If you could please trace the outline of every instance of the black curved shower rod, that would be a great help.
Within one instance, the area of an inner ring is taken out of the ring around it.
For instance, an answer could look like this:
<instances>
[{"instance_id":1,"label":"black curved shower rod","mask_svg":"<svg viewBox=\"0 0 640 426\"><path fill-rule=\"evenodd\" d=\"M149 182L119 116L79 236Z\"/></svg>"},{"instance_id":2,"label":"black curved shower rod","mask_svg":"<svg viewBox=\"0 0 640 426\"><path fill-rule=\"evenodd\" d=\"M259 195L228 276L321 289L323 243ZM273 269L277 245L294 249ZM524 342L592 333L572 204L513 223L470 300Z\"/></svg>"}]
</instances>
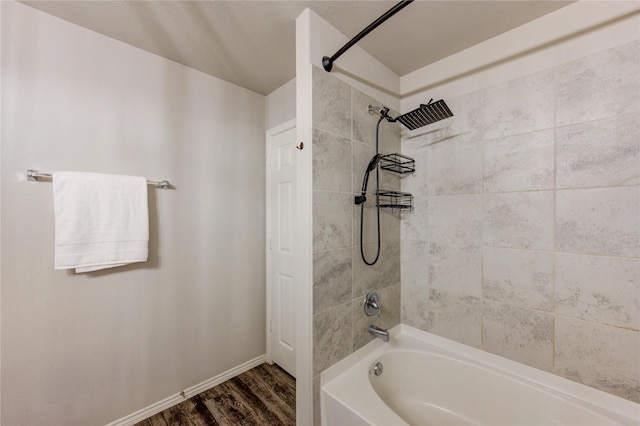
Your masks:
<instances>
[{"instance_id":1,"label":"black curved shower rod","mask_svg":"<svg viewBox=\"0 0 640 426\"><path fill-rule=\"evenodd\" d=\"M359 33L347 43L332 56L331 57L325 56L323 57L322 62L323 67L327 72L331 72L333 66L333 62L339 58L344 53L355 44L380 25L392 16L415 0L402 0L386 12L363 30Z\"/></svg>"}]
</instances>

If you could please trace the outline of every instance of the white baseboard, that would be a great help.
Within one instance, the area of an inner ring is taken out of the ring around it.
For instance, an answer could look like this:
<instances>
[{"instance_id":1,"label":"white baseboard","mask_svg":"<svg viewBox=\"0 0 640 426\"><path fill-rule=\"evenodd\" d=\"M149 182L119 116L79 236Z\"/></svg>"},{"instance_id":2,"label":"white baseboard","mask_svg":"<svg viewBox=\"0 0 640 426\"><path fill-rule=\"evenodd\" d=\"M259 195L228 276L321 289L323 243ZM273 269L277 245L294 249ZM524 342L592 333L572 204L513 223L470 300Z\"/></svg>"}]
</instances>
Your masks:
<instances>
[{"instance_id":1,"label":"white baseboard","mask_svg":"<svg viewBox=\"0 0 640 426\"><path fill-rule=\"evenodd\" d=\"M266 355L261 355L253 359L218 375L186 389L179 393L171 396L148 406L138 411L110 423L105 426L131 426L150 417L183 401L239 375L253 368L266 362Z\"/></svg>"}]
</instances>

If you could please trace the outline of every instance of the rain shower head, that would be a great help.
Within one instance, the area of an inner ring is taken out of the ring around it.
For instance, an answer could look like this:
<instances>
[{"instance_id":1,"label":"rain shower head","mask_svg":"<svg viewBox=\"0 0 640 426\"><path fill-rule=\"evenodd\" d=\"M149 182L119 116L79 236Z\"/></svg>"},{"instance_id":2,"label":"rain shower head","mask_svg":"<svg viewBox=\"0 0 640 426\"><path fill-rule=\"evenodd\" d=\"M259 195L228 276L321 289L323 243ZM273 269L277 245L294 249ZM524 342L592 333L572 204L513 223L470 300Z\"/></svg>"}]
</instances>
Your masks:
<instances>
[{"instance_id":1,"label":"rain shower head","mask_svg":"<svg viewBox=\"0 0 640 426\"><path fill-rule=\"evenodd\" d=\"M454 115L443 100L433 102L432 98L427 104L422 104L414 110L394 118L388 115L389 108L370 105L368 107L369 114L378 114L389 122L394 122L398 121L410 130L414 130L450 117Z\"/></svg>"},{"instance_id":2,"label":"rain shower head","mask_svg":"<svg viewBox=\"0 0 640 426\"><path fill-rule=\"evenodd\" d=\"M398 121L410 130L414 130L419 128L436 122L454 116L443 99L435 102L431 101L427 104L422 104L414 110L397 117L394 121Z\"/></svg>"}]
</instances>

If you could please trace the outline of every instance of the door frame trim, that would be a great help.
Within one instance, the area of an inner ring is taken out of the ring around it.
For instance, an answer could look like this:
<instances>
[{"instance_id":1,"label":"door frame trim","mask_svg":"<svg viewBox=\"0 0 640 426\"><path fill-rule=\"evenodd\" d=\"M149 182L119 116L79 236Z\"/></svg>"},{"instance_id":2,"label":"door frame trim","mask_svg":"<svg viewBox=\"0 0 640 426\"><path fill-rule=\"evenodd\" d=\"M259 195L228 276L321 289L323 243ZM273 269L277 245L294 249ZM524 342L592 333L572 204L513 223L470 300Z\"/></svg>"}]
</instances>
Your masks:
<instances>
[{"instance_id":1,"label":"door frame trim","mask_svg":"<svg viewBox=\"0 0 640 426\"><path fill-rule=\"evenodd\" d=\"M265 193L265 200L266 212L265 216L266 244L265 250L266 254L266 291L265 295L266 303L266 361L271 364L273 363L272 352L271 331L272 311L272 305L271 296L274 284L271 279L272 267L272 258L270 245L272 233L271 224L272 215L271 214L271 170L272 164L271 151L273 143L273 139L278 135L292 129L296 128L296 119L292 119L286 122L269 129L266 132L265 155L266 161L265 174L266 172L265 180L266 184Z\"/></svg>"}]
</instances>

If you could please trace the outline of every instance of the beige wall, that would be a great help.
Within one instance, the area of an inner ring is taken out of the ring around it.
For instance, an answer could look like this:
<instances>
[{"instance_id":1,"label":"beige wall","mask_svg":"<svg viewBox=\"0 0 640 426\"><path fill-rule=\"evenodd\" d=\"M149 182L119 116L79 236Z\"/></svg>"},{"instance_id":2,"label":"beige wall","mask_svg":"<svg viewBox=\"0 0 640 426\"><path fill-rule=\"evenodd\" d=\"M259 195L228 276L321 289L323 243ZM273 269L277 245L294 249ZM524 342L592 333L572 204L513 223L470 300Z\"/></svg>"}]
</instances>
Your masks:
<instances>
[{"instance_id":1,"label":"beige wall","mask_svg":"<svg viewBox=\"0 0 640 426\"><path fill-rule=\"evenodd\" d=\"M265 97L265 129L271 129L290 120L295 119L296 111L296 84L295 78L281 86Z\"/></svg>"},{"instance_id":2,"label":"beige wall","mask_svg":"<svg viewBox=\"0 0 640 426\"><path fill-rule=\"evenodd\" d=\"M402 152L416 158L416 180L403 180L403 189L416 194L416 212L402 222L402 322L586 384L636 402L640 400L640 172L640 48L637 13L622 20L607 21L606 15L599 18L606 23L532 53L538 60L536 73L525 72L531 59L525 55L455 81L433 87L428 91L443 95L456 116L449 127L402 140ZM553 27L547 26L546 37Z\"/></svg>"},{"instance_id":3,"label":"beige wall","mask_svg":"<svg viewBox=\"0 0 640 426\"><path fill-rule=\"evenodd\" d=\"M2 138L1 142L2 252L2 424L103 424L125 416L265 353L264 232L264 97L52 17L18 3L2 2ZM23 172L30 167L47 171L70 170L143 175L152 179L169 179L176 190L150 189L150 260L146 263L87 275L53 270L53 213L51 183L26 183Z\"/></svg>"}]
</instances>

